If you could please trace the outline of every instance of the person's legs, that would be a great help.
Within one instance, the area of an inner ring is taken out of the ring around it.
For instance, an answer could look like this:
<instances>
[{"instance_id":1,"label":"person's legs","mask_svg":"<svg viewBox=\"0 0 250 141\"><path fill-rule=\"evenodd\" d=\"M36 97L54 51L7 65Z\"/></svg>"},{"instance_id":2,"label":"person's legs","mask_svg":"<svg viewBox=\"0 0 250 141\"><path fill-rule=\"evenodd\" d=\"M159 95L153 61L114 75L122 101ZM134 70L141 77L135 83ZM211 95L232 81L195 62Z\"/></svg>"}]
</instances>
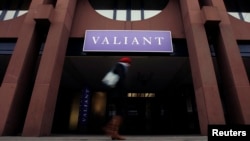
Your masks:
<instances>
[{"instance_id":1,"label":"person's legs","mask_svg":"<svg viewBox=\"0 0 250 141\"><path fill-rule=\"evenodd\" d=\"M105 133L110 136L111 136L112 139L119 140L125 140L125 138L119 135L119 130L123 120L124 114L125 116L126 111L124 107L125 107L125 99L120 97L118 99L118 97L113 99L113 103L115 104L116 111L116 115L112 117L112 118L104 128Z\"/></svg>"}]
</instances>

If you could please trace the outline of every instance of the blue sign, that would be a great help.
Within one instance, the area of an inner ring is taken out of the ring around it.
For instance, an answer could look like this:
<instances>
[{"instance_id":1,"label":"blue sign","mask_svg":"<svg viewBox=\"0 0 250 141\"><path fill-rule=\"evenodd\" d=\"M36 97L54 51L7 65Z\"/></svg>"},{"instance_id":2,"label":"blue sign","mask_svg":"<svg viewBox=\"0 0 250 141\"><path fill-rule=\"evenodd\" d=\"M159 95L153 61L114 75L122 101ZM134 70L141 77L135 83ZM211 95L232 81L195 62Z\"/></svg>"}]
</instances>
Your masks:
<instances>
[{"instance_id":1,"label":"blue sign","mask_svg":"<svg viewBox=\"0 0 250 141\"><path fill-rule=\"evenodd\" d=\"M79 117L79 121L81 125L86 125L88 120L89 113L90 97L90 93L89 89L85 88L84 88L82 92L82 94L80 98L80 106Z\"/></svg>"}]
</instances>

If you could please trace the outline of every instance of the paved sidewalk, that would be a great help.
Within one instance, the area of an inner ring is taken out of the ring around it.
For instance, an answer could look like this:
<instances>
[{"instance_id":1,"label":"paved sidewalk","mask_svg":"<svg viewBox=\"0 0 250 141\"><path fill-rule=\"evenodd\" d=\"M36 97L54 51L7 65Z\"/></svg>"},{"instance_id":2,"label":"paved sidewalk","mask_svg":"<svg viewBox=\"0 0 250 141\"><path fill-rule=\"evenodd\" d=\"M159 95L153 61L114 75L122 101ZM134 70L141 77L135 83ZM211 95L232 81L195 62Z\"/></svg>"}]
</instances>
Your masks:
<instances>
[{"instance_id":1,"label":"paved sidewalk","mask_svg":"<svg viewBox=\"0 0 250 141\"><path fill-rule=\"evenodd\" d=\"M0 141L107 141L112 140L106 136L89 136L83 135L85 136L56 136L38 137L29 137L11 136L0 136ZM207 136L125 136L127 140L132 141L207 141Z\"/></svg>"}]
</instances>

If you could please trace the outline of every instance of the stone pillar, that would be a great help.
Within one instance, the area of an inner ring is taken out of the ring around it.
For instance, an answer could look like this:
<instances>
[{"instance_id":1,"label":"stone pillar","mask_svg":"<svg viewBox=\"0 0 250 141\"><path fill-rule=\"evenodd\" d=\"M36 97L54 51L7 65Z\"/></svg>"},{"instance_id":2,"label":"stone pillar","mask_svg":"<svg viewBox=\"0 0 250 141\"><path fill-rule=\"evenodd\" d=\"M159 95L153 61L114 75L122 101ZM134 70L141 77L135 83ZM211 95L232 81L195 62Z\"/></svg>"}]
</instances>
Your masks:
<instances>
[{"instance_id":1,"label":"stone pillar","mask_svg":"<svg viewBox=\"0 0 250 141\"><path fill-rule=\"evenodd\" d=\"M221 102L213 64L204 25L206 20L203 19L208 17L207 16L206 12L202 11L199 5L198 0L181 0L180 2L182 13L182 17L184 25L186 38L187 40L189 56L194 87L197 107L200 127L201 135L207 135L207 126L210 124L224 124L225 122L223 110Z\"/></svg>"},{"instance_id":2,"label":"stone pillar","mask_svg":"<svg viewBox=\"0 0 250 141\"><path fill-rule=\"evenodd\" d=\"M0 135L4 136L7 135L15 135L21 131L24 120L26 111L30 96L30 93L27 91L30 86L30 83L33 76L33 73L35 69L35 65L39 51L39 44L37 40L37 32L35 31L35 27L36 23L33 19L33 14L32 14L35 9L31 8L27 14L23 23L22 24L16 45L7 68L0 90Z\"/></svg>"},{"instance_id":3,"label":"stone pillar","mask_svg":"<svg viewBox=\"0 0 250 141\"><path fill-rule=\"evenodd\" d=\"M226 109L228 113L229 123L232 124L250 124L250 109L249 111L250 103L250 91L249 82L245 67L244 68L243 60L240 53L236 37L235 39L234 33L226 8L225 8L223 0L208 0L211 4L219 9L220 13L219 13L222 20L219 26L218 43L216 47L217 58L219 66L221 73L223 86L224 94Z\"/></svg>"},{"instance_id":4,"label":"stone pillar","mask_svg":"<svg viewBox=\"0 0 250 141\"><path fill-rule=\"evenodd\" d=\"M77 0L62 0L57 2L53 15L53 17L48 34L38 71L30 103L22 135L25 136L41 136L50 135L53 122L55 107L57 99L58 90L62 73L65 56L66 50L71 28L71 26Z\"/></svg>"}]
</instances>

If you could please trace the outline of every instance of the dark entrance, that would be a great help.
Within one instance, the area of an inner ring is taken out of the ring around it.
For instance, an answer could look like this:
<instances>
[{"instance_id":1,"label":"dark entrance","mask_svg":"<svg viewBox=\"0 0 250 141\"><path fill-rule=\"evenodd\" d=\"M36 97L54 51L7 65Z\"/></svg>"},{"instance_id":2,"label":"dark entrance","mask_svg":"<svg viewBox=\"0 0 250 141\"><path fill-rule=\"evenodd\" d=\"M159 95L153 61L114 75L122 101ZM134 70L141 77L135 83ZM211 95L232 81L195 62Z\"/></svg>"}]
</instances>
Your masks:
<instances>
[{"instance_id":1,"label":"dark entrance","mask_svg":"<svg viewBox=\"0 0 250 141\"><path fill-rule=\"evenodd\" d=\"M145 92L141 91L128 93L127 101L128 105L127 116L124 121L121 130L121 134L128 135L184 135L199 134L199 126L195 102L193 90L193 86L184 86L167 91L159 92ZM80 96L82 93L62 90L60 100L59 98L55 117L53 129L53 133L58 134L95 134L102 135L103 133L101 129L102 127L107 121L115 112L115 107L113 107L112 103L106 103L105 95L97 94L100 92L92 91L91 95L90 106L92 106L89 111L88 118L88 123L84 125L79 124L81 119L79 118L72 122L71 119L72 115L79 114L80 102ZM106 109L99 109L98 107L99 105L103 106L103 104L107 104Z\"/></svg>"},{"instance_id":2,"label":"dark entrance","mask_svg":"<svg viewBox=\"0 0 250 141\"><path fill-rule=\"evenodd\" d=\"M129 70L128 85L130 92L127 96L128 106L127 116L121 129L121 134L140 135L155 135L160 134L164 135L183 134L199 134L199 128L194 96L192 79L188 57L184 42L177 41L179 42L175 42L175 54L144 54L145 56L136 54L136 53L124 56L131 56L133 62ZM79 109L81 91L86 85L91 91L91 105L93 108L93 98L98 90L98 84L104 75L115 62L123 55L119 53L115 55L111 53L107 54L93 54L89 55L83 54L73 54L75 52L66 51L69 53L73 53L66 57L60 87L53 128L52 133L93 134L103 134L101 127L114 112L114 108L111 103L107 103L107 108L104 115L97 114L91 109L89 115L90 117L87 126L79 126L79 119L72 119L72 113L76 114ZM82 40L79 44L70 48L74 48L80 45L79 50L82 46ZM78 104L78 107L71 108Z\"/></svg>"},{"instance_id":3,"label":"dark entrance","mask_svg":"<svg viewBox=\"0 0 250 141\"><path fill-rule=\"evenodd\" d=\"M128 97L128 113L121 132L125 134L130 134L153 135L162 135L195 134L199 134L199 128L197 116L196 108L193 97L188 94L192 94L192 91L188 91L189 88L183 88L181 89L186 89L186 93L182 91L183 92L173 92L175 93L167 92L162 92L150 93L153 97L144 97L146 93L135 93L139 97Z\"/></svg>"}]
</instances>

